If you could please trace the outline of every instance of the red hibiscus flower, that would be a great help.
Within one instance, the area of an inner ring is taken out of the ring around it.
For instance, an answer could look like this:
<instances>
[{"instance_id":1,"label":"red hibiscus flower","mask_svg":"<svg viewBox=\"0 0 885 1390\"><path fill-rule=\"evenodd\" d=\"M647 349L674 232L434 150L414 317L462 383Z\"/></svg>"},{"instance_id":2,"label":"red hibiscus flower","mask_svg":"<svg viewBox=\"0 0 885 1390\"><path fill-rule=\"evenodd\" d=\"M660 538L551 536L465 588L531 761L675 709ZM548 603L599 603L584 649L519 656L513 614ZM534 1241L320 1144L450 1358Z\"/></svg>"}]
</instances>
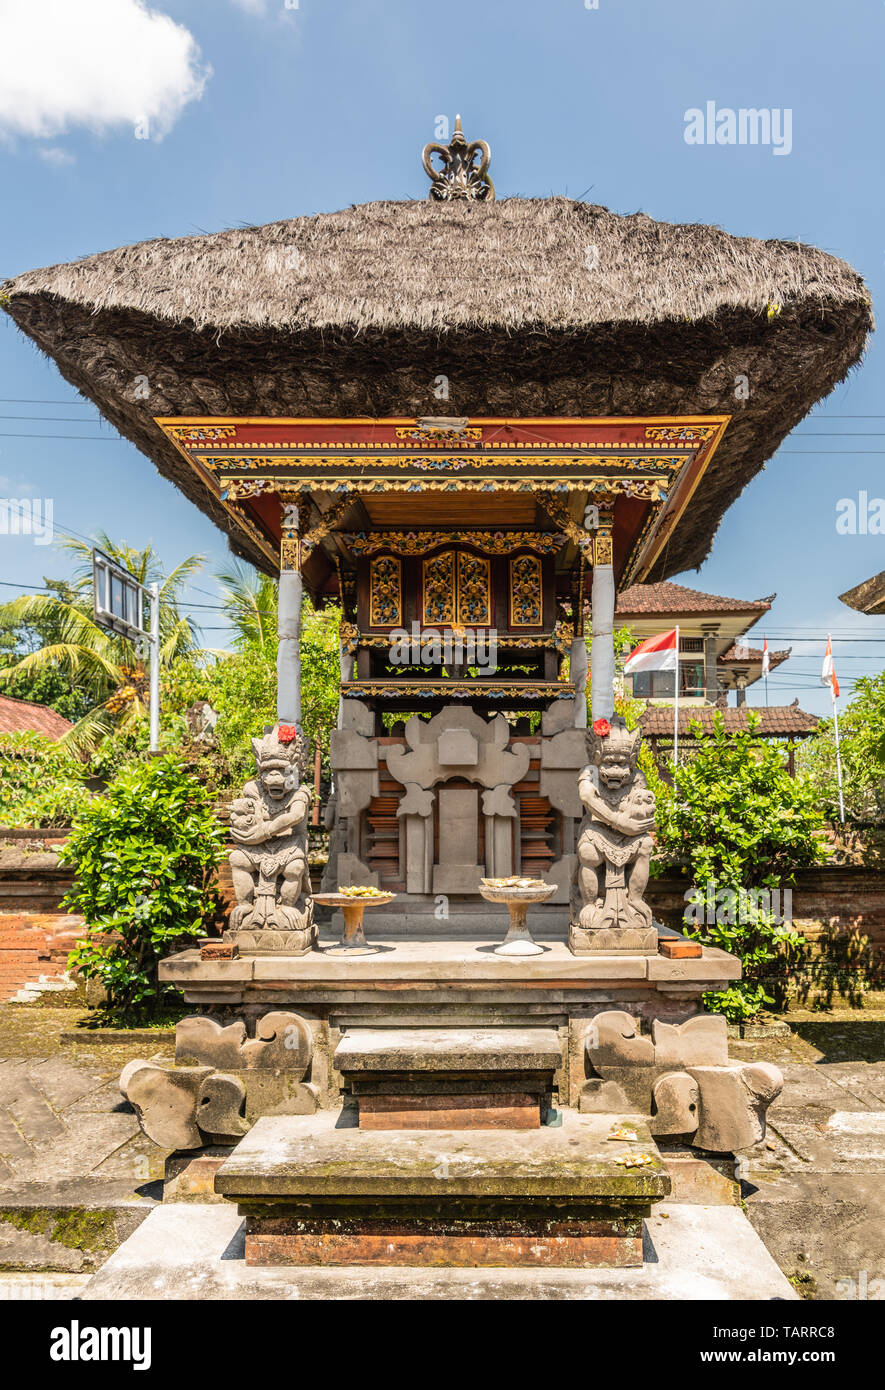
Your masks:
<instances>
[{"instance_id":1,"label":"red hibiscus flower","mask_svg":"<svg viewBox=\"0 0 885 1390\"><path fill-rule=\"evenodd\" d=\"M601 718L594 721L592 725L593 732L599 737L604 737L608 736L611 730L610 722L606 718Z\"/></svg>"},{"instance_id":2,"label":"red hibiscus flower","mask_svg":"<svg viewBox=\"0 0 885 1390\"><path fill-rule=\"evenodd\" d=\"M291 743L297 736L298 732L296 727L291 725L280 725L278 728L278 739L280 743L287 744Z\"/></svg>"}]
</instances>

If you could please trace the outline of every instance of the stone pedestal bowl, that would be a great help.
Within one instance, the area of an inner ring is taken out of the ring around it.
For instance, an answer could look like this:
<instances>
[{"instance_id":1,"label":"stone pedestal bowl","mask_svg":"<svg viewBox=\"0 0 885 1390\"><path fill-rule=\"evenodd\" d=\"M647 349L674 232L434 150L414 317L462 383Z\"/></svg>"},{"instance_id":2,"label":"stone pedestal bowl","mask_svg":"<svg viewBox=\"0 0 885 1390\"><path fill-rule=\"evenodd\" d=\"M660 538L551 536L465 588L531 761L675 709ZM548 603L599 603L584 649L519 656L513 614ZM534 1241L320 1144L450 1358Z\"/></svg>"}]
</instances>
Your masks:
<instances>
[{"instance_id":1,"label":"stone pedestal bowl","mask_svg":"<svg viewBox=\"0 0 885 1390\"><path fill-rule=\"evenodd\" d=\"M545 949L535 942L527 925L527 911L530 906L547 901L556 891L556 885L548 885L537 879L526 886L496 886L493 881L481 879L479 892L487 901L506 905L509 911L510 923L504 942L495 948L495 953L504 956L521 957L542 954Z\"/></svg>"},{"instance_id":2,"label":"stone pedestal bowl","mask_svg":"<svg viewBox=\"0 0 885 1390\"><path fill-rule=\"evenodd\" d=\"M341 908L344 919L344 928L339 944L326 950L329 955L351 955L376 953L378 948L367 943L364 932L363 921L363 914L366 908L386 905L393 900L396 894L391 892L384 892L377 896L365 897L353 896L339 892L313 894L314 902L334 908Z\"/></svg>"}]
</instances>

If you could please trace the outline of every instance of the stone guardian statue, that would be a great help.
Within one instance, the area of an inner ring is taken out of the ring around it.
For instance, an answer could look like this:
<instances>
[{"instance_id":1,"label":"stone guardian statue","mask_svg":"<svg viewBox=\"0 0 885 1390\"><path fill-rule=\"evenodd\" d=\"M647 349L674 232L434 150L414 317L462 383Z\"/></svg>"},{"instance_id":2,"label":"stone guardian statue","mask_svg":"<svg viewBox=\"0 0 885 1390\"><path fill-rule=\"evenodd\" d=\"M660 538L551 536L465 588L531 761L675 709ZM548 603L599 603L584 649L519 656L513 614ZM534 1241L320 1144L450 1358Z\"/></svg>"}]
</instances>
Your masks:
<instances>
[{"instance_id":1,"label":"stone guardian statue","mask_svg":"<svg viewBox=\"0 0 885 1390\"><path fill-rule=\"evenodd\" d=\"M224 939L237 942L241 952L301 954L310 950L316 938L308 863L308 820L312 797L311 787L301 784L309 752L308 739L293 726L280 725L266 730L263 738L251 740L257 771L231 806L231 836L237 845L229 856L236 901Z\"/></svg>"},{"instance_id":2,"label":"stone guardian statue","mask_svg":"<svg viewBox=\"0 0 885 1390\"><path fill-rule=\"evenodd\" d=\"M578 790L584 809L577 845L578 862L569 939L570 948L576 953L595 951L652 954L657 953L657 932L644 897L653 847L654 797L637 765L642 731L629 731L620 715L611 720L597 719L587 734L588 762L579 775Z\"/></svg>"}]
</instances>

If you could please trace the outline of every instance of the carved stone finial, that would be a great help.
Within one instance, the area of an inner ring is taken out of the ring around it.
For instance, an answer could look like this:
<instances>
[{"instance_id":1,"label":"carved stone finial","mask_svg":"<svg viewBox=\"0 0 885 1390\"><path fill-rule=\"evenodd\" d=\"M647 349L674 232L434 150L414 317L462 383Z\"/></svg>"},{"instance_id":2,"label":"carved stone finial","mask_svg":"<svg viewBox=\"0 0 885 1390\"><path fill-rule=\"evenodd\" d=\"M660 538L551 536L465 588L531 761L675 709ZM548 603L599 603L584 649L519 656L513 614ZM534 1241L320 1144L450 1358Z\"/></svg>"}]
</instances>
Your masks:
<instances>
[{"instance_id":1,"label":"carved stone finial","mask_svg":"<svg viewBox=\"0 0 885 1390\"><path fill-rule=\"evenodd\" d=\"M481 140L468 143L462 129L460 114L455 119L455 128L448 146L432 143L426 144L422 157L423 166L431 181L429 199L439 201L463 200L480 201L492 201L495 197L494 186L488 174L491 154L488 144ZM442 167L438 170L433 166L432 157L435 153L442 160Z\"/></svg>"}]
</instances>

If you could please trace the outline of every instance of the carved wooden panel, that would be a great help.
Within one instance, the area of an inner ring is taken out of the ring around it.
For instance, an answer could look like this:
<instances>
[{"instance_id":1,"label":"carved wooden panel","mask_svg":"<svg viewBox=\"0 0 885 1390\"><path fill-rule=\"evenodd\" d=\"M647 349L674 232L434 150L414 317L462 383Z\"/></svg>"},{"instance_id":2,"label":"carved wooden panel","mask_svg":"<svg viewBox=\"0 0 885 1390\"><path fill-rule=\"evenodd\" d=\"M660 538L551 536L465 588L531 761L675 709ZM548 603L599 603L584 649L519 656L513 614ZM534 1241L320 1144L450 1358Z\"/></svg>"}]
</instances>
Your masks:
<instances>
[{"instance_id":1,"label":"carved wooden panel","mask_svg":"<svg viewBox=\"0 0 885 1390\"><path fill-rule=\"evenodd\" d=\"M423 624L438 627L456 622L456 609L455 550L447 550L423 561Z\"/></svg>"},{"instance_id":2,"label":"carved wooden panel","mask_svg":"<svg viewBox=\"0 0 885 1390\"><path fill-rule=\"evenodd\" d=\"M521 555L510 560L510 625L513 630L528 627L539 628L542 624L542 572L540 559L534 555Z\"/></svg>"},{"instance_id":3,"label":"carved wooden panel","mask_svg":"<svg viewBox=\"0 0 885 1390\"><path fill-rule=\"evenodd\" d=\"M488 559L467 551L460 551L458 557L457 622L466 626L479 627L491 625L491 597L490 564Z\"/></svg>"},{"instance_id":4,"label":"carved wooden panel","mask_svg":"<svg viewBox=\"0 0 885 1390\"><path fill-rule=\"evenodd\" d=\"M423 620L426 625L439 627L456 624L472 627L486 627L492 624L491 568L489 559L465 550L448 550L423 560Z\"/></svg>"},{"instance_id":5,"label":"carved wooden panel","mask_svg":"<svg viewBox=\"0 0 885 1390\"><path fill-rule=\"evenodd\" d=\"M370 627L396 627L402 625L402 586L401 563L398 558L391 556L380 556L372 559L370 567L369 621Z\"/></svg>"}]
</instances>

